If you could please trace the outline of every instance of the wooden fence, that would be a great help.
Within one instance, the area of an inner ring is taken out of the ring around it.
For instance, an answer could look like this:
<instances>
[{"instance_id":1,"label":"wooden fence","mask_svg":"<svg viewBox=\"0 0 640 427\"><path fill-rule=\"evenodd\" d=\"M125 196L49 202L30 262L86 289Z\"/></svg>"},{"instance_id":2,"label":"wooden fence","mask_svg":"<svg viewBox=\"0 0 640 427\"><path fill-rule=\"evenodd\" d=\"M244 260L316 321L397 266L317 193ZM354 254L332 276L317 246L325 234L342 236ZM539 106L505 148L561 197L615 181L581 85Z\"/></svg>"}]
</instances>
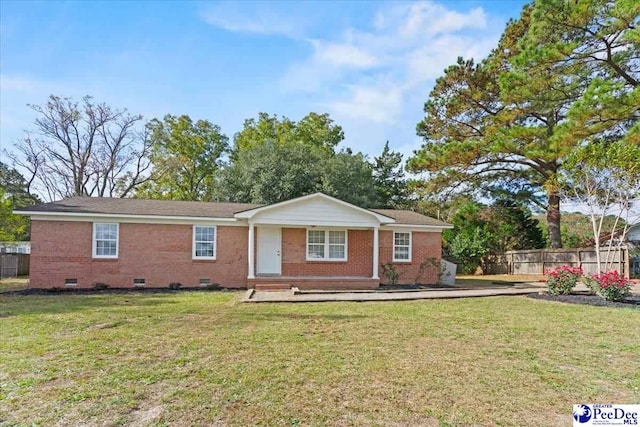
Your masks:
<instances>
[{"instance_id":1,"label":"wooden fence","mask_svg":"<svg viewBox=\"0 0 640 427\"><path fill-rule=\"evenodd\" d=\"M581 267L585 274L594 274L598 273L595 248L584 248L582 249L553 249L509 251L499 255L492 255L485 258L483 265L484 274L541 274L550 269L564 265L576 267ZM601 260L605 264L629 277L629 252L627 247L600 250Z\"/></svg>"},{"instance_id":2,"label":"wooden fence","mask_svg":"<svg viewBox=\"0 0 640 427\"><path fill-rule=\"evenodd\" d=\"M29 274L30 256L29 254L0 254L0 278L16 277Z\"/></svg>"}]
</instances>

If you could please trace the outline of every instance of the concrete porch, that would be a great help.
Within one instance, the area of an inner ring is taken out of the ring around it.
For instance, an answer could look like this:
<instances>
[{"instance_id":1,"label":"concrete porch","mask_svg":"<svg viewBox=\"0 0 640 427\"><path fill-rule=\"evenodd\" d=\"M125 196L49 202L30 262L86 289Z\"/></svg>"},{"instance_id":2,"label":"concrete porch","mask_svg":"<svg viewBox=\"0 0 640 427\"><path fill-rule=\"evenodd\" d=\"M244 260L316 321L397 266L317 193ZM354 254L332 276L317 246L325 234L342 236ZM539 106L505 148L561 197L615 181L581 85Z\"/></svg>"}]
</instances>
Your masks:
<instances>
[{"instance_id":1,"label":"concrete porch","mask_svg":"<svg viewBox=\"0 0 640 427\"><path fill-rule=\"evenodd\" d=\"M266 285L286 284L302 290L313 290L318 289L329 290L346 290L369 289L377 289L381 280L369 277L355 276L257 276L247 280L247 288L254 288L257 284Z\"/></svg>"}]
</instances>

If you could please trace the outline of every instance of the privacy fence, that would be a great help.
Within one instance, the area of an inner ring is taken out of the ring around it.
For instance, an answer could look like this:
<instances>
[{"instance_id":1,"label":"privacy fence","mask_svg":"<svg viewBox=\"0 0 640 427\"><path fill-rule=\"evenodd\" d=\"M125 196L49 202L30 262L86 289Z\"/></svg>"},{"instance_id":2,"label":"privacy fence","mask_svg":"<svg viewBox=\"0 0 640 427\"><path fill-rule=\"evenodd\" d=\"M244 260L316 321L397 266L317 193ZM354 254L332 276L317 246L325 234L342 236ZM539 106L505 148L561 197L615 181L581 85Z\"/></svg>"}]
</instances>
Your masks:
<instances>
[{"instance_id":1,"label":"privacy fence","mask_svg":"<svg viewBox=\"0 0 640 427\"><path fill-rule=\"evenodd\" d=\"M593 274L598 273L596 251L592 248L582 249L552 249L509 251L503 254L485 257L483 268L485 274L543 274L547 270L564 265L576 267L581 267L585 274ZM624 274L628 279L629 275L629 252L627 247L619 248L601 249L600 253L602 262Z\"/></svg>"},{"instance_id":2,"label":"privacy fence","mask_svg":"<svg viewBox=\"0 0 640 427\"><path fill-rule=\"evenodd\" d=\"M29 274L29 270L30 254L0 254L0 278L16 277Z\"/></svg>"}]
</instances>

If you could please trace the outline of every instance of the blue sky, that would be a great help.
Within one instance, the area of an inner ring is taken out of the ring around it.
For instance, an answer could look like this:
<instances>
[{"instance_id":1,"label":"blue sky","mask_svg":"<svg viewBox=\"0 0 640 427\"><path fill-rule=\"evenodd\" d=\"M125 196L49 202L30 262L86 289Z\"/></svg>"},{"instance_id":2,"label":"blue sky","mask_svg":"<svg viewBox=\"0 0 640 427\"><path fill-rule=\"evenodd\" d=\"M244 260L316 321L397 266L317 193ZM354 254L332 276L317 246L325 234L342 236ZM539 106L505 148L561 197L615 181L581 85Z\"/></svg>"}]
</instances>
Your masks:
<instances>
[{"instance_id":1,"label":"blue sky","mask_svg":"<svg viewBox=\"0 0 640 427\"><path fill-rule=\"evenodd\" d=\"M0 1L0 146L8 150L32 126L35 115L25 104L43 104L49 94L78 97L88 94L115 107L126 108L149 119L167 114L188 114L194 119L206 119L219 125L229 137L242 128L243 121L263 111L297 120L310 112L326 112L346 130L344 145L373 156L380 152L386 140L405 155L421 146L414 127L422 115L422 107L435 80L458 56L482 58L494 47L508 19L518 16L524 1L388 2L196 2L142 1L99 2L13 1Z\"/></svg>"}]
</instances>

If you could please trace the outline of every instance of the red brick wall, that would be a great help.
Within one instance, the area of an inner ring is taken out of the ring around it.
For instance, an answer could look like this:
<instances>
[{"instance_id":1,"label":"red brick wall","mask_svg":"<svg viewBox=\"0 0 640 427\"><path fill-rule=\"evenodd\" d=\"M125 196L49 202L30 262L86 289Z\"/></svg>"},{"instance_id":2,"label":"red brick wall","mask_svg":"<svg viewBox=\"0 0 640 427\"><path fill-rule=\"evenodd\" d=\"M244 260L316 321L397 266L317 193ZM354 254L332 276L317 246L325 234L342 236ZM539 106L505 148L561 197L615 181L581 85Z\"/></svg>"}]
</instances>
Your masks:
<instances>
[{"instance_id":1,"label":"red brick wall","mask_svg":"<svg viewBox=\"0 0 640 427\"><path fill-rule=\"evenodd\" d=\"M282 228L282 276L350 276L371 277L372 273L373 239L373 230L348 230L347 241L347 262L306 261L306 228Z\"/></svg>"},{"instance_id":2,"label":"red brick wall","mask_svg":"<svg viewBox=\"0 0 640 427\"><path fill-rule=\"evenodd\" d=\"M184 286L198 286L201 278L207 278L228 287L247 287L247 228L218 226L217 259L212 261L192 260L192 225L132 224L121 223L119 233L119 250L118 259L92 259L92 222L52 221L32 221L32 245L30 273L30 286L36 288L63 287L66 278L78 278L78 287L91 287L94 282L105 282L111 287L131 287L134 278L146 278L146 287L167 287L170 282L180 282Z\"/></svg>"},{"instance_id":3,"label":"red brick wall","mask_svg":"<svg viewBox=\"0 0 640 427\"><path fill-rule=\"evenodd\" d=\"M64 287L65 278L78 278L78 288L91 287L94 282L102 282L114 287L131 287L134 278L146 278L146 287L167 287L170 282L179 282L186 286L198 286L200 278L207 278L226 287L247 287L247 228L218 226L217 257L216 261L192 260L192 225L132 224L120 223L118 259L92 259L92 222L50 221L32 221L32 239L30 275L30 287L37 288ZM306 230L302 228L283 228L282 233L282 276L349 276L370 277L372 272L372 254L373 230L348 230L348 262L306 261ZM436 258L439 262L441 254L441 233L412 232L412 263L395 263L396 269L402 273L399 283L414 283L421 262L428 257ZM380 231L380 265L392 260L392 231ZM421 283L436 283L438 269L429 268L420 280ZM380 267L381 282L385 280Z\"/></svg>"},{"instance_id":4,"label":"red brick wall","mask_svg":"<svg viewBox=\"0 0 640 427\"><path fill-rule=\"evenodd\" d=\"M433 232L418 232L414 231L412 234L412 263L400 262L392 263L401 275L399 279L399 284L413 284L419 273L420 264L427 258L433 258L437 261L437 266L428 266L417 282L421 284L433 284L437 283L441 256L441 233ZM379 239L380 241L380 264L385 264L393 260L393 231L380 231ZM383 273L383 269L380 267L380 276L382 284L388 282Z\"/></svg>"}]
</instances>

